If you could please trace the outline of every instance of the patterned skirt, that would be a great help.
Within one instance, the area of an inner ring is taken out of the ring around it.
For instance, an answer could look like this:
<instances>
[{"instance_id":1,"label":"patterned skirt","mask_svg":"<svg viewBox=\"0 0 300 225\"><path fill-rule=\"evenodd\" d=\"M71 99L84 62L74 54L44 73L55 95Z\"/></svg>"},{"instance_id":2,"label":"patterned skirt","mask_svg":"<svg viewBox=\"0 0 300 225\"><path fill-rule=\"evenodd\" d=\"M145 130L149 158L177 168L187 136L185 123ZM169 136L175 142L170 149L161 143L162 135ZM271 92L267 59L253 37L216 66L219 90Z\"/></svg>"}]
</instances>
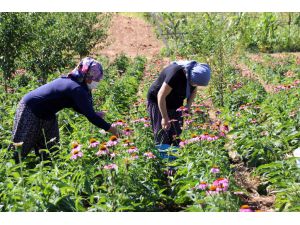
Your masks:
<instances>
[{"instance_id":1,"label":"patterned skirt","mask_svg":"<svg viewBox=\"0 0 300 225\"><path fill-rule=\"evenodd\" d=\"M35 150L35 153L40 156L44 159L48 159L50 155L43 151L39 152L39 150L44 149L48 149L48 151L53 152L57 150L56 146L59 141L59 133L58 122L56 117L50 120L45 120L41 119L34 115L30 108L21 100L19 103L15 116L14 121L12 143L18 143L23 142L22 146L16 148L14 144L11 144L9 148L10 149L14 150L14 158L17 163L19 162L20 158L22 159L28 155L31 150Z\"/></svg>"},{"instance_id":2,"label":"patterned skirt","mask_svg":"<svg viewBox=\"0 0 300 225\"><path fill-rule=\"evenodd\" d=\"M178 146L180 141L179 137L182 132L183 119L181 115L182 115L181 112L176 112L176 109L172 110L168 109L168 114L170 121L171 119L171 124L170 128L166 130L162 129L161 123L162 117L159 109L158 104L148 101L147 104L147 109L151 122L152 129L154 134L155 143L156 145L163 144L167 144L171 145Z\"/></svg>"}]
</instances>

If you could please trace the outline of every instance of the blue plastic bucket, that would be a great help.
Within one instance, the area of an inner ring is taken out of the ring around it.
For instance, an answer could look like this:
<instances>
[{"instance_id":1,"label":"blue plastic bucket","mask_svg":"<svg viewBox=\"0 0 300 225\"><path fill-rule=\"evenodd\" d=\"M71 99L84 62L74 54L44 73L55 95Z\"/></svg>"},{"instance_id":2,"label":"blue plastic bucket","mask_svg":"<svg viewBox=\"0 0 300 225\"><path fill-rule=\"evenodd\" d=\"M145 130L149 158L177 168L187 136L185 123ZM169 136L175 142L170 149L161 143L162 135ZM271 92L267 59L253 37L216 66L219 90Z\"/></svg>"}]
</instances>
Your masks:
<instances>
[{"instance_id":1,"label":"blue plastic bucket","mask_svg":"<svg viewBox=\"0 0 300 225\"><path fill-rule=\"evenodd\" d=\"M173 146L166 144L159 144L161 145L156 145L157 150L158 148L159 156L160 158L170 160L168 161L172 161L176 159L178 158L174 156L173 157L172 153L177 153L178 149L178 147Z\"/></svg>"}]
</instances>

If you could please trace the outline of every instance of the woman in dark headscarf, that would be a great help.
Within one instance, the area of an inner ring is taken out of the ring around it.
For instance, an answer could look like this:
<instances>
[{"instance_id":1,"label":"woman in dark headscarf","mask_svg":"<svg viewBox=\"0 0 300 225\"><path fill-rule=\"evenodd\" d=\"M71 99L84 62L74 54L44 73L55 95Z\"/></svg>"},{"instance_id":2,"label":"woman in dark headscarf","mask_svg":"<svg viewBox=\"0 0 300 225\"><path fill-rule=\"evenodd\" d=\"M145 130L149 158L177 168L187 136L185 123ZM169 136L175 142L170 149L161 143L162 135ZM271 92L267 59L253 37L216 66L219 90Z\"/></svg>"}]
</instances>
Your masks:
<instances>
[{"instance_id":1,"label":"woman in dark headscarf","mask_svg":"<svg viewBox=\"0 0 300 225\"><path fill-rule=\"evenodd\" d=\"M12 141L15 143L23 142L21 146L21 155L19 156L17 151L14 152L14 160L19 163L19 157L24 158L33 148L38 155L38 150L48 148L51 153L52 147L59 143L59 131L56 113L65 108L72 108L79 113L83 115L94 125L118 136L118 130L103 119L103 113L94 111L92 100L91 90L96 88L103 76L103 70L101 64L92 58L86 56L71 73L54 80L30 92L23 97L18 106L14 120L13 135ZM14 144L9 147L15 149ZM48 157L45 153L44 158Z\"/></svg>"},{"instance_id":2,"label":"woman in dark headscarf","mask_svg":"<svg viewBox=\"0 0 300 225\"><path fill-rule=\"evenodd\" d=\"M178 146L179 136L182 131L181 127L183 122L182 113L177 109L183 106L184 99L187 99L186 109L189 110L192 103L195 97L197 89L196 86L207 86L210 79L210 69L209 65L195 61L177 61L170 64L170 65L163 69L156 81L152 84L148 92L147 98L148 102L147 109L150 117L156 144L159 145L164 144Z\"/></svg>"}]
</instances>

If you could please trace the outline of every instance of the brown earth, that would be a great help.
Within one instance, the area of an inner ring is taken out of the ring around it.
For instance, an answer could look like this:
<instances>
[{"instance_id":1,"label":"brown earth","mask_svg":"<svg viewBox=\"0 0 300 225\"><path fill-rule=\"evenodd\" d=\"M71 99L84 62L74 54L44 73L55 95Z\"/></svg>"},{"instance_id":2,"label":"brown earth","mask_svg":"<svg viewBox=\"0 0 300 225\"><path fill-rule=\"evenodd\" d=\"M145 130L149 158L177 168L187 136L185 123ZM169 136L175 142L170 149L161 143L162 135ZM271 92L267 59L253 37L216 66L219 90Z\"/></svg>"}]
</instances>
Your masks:
<instances>
[{"instance_id":1,"label":"brown earth","mask_svg":"<svg viewBox=\"0 0 300 225\"><path fill-rule=\"evenodd\" d=\"M234 193L246 204L252 207L252 209L266 211L274 211L272 208L275 201L275 196L270 194L266 195L260 195L258 192L259 185L261 184L259 177L253 176L251 174L251 170L244 165L243 163L239 162L238 162L234 164L235 168L235 171L234 176L236 184L241 187L247 191L247 194L242 192L238 193Z\"/></svg>"},{"instance_id":2,"label":"brown earth","mask_svg":"<svg viewBox=\"0 0 300 225\"><path fill-rule=\"evenodd\" d=\"M237 62L236 58L233 66L241 72L241 75L250 79L258 81L264 88L268 93L274 93L276 90L276 88L279 84L276 85L268 84L257 74L253 73L245 64L241 63L237 63ZM268 54L271 56L278 59L282 60L282 62L290 55L294 55L296 58L296 64L300 66L300 52L293 52L291 53L283 52L281 53L274 53ZM264 60L262 54L248 54L249 58L253 61L257 63L264 63ZM293 77L296 75L292 73L288 74L287 72L286 76Z\"/></svg>"},{"instance_id":3,"label":"brown earth","mask_svg":"<svg viewBox=\"0 0 300 225\"><path fill-rule=\"evenodd\" d=\"M140 55L144 56L149 59L158 54L163 46L163 43L156 38L155 32L152 25L148 23L144 20L140 18L125 16L118 14L114 14L112 18L110 27L108 33L108 37L105 43L96 45L93 52L96 56L98 54L106 56L111 60L112 60L117 56L123 53L130 57L135 57Z\"/></svg>"},{"instance_id":4,"label":"brown earth","mask_svg":"<svg viewBox=\"0 0 300 225\"><path fill-rule=\"evenodd\" d=\"M264 88L266 92L271 93L273 93L275 91L275 87L278 85L272 85L268 84L258 75L252 72L245 64L241 63L237 64L236 63L235 68L238 69L241 73L241 75L250 79L258 81Z\"/></svg>"},{"instance_id":5,"label":"brown earth","mask_svg":"<svg viewBox=\"0 0 300 225\"><path fill-rule=\"evenodd\" d=\"M279 59L283 59L283 60L288 57L288 56L293 55L297 58L297 61L300 60L300 52L282 52L278 53L273 53L267 54L275 58ZM262 54L249 54L250 59L256 62L258 62L263 63L264 61L263 56L262 58Z\"/></svg>"}]
</instances>

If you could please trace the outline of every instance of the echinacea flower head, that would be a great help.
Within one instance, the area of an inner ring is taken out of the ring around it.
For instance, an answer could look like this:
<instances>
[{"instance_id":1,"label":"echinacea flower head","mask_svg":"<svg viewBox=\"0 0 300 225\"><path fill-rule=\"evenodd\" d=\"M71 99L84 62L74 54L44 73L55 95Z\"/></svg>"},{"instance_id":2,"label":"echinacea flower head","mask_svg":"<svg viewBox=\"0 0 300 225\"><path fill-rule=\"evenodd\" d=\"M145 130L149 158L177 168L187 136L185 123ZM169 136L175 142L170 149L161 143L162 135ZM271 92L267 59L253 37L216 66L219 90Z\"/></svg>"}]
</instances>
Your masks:
<instances>
[{"instance_id":1,"label":"echinacea flower head","mask_svg":"<svg viewBox=\"0 0 300 225\"><path fill-rule=\"evenodd\" d=\"M206 193L208 195L214 195L220 193L217 191L217 187L213 185L212 184L209 188L208 192L207 190Z\"/></svg>"},{"instance_id":2,"label":"echinacea flower head","mask_svg":"<svg viewBox=\"0 0 300 225\"><path fill-rule=\"evenodd\" d=\"M141 119L134 119L133 118L132 123L137 123L141 122Z\"/></svg>"},{"instance_id":3,"label":"echinacea flower head","mask_svg":"<svg viewBox=\"0 0 300 225\"><path fill-rule=\"evenodd\" d=\"M132 153L137 153L139 151L137 147L133 146L132 146L126 151L131 154Z\"/></svg>"},{"instance_id":4,"label":"echinacea flower head","mask_svg":"<svg viewBox=\"0 0 300 225\"><path fill-rule=\"evenodd\" d=\"M115 121L120 124L118 125L123 125L127 123L125 121L120 119L120 120Z\"/></svg>"},{"instance_id":5,"label":"echinacea flower head","mask_svg":"<svg viewBox=\"0 0 300 225\"><path fill-rule=\"evenodd\" d=\"M198 107L194 109L194 113L197 114L204 114L204 111L202 110Z\"/></svg>"},{"instance_id":6,"label":"echinacea flower head","mask_svg":"<svg viewBox=\"0 0 300 225\"><path fill-rule=\"evenodd\" d=\"M211 130L219 130L220 126L218 123L214 123L216 124L212 124L210 127Z\"/></svg>"},{"instance_id":7,"label":"echinacea flower head","mask_svg":"<svg viewBox=\"0 0 300 225\"><path fill-rule=\"evenodd\" d=\"M228 179L224 178L220 177L222 178L219 178L213 182L213 185L217 187L217 191L219 192L223 192L228 190L229 184L229 183Z\"/></svg>"},{"instance_id":8,"label":"echinacea flower head","mask_svg":"<svg viewBox=\"0 0 300 225\"><path fill-rule=\"evenodd\" d=\"M150 127L151 123L150 125L150 122L145 122L144 125L144 127Z\"/></svg>"},{"instance_id":9,"label":"echinacea flower head","mask_svg":"<svg viewBox=\"0 0 300 225\"><path fill-rule=\"evenodd\" d=\"M240 208L239 212L253 212L253 210L248 206L250 205L242 205Z\"/></svg>"},{"instance_id":10,"label":"echinacea flower head","mask_svg":"<svg viewBox=\"0 0 300 225\"><path fill-rule=\"evenodd\" d=\"M182 106L177 109L175 110L178 112L184 112L189 110L185 107L183 106Z\"/></svg>"},{"instance_id":11,"label":"echinacea flower head","mask_svg":"<svg viewBox=\"0 0 300 225\"><path fill-rule=\"evenodd\" d=\"M117 136L114 136L114 135L110 137L110 141L117 141L118 140Z\"/></svg>"},{"instance_id":12,"label":"echinacea flower head","mask_svg":"<svg viewBox=\"0 0 300 225\"><path fill-rule=\"evenodd\" d=\"M216 120L218 121L215 121L215 125L219 127L221 125L221 121L220 120Z\"/></svg>"},{"instance_id":13,"label":"echinacea flower head","mask_svg":"<svg viewBox=\"0 0 300 225\"><path fill-rule=\"evenodd\" d=\"M117 137L113 135L114 136L111 136L109 141L107 143L107 147L111 147L116 145L119 141Z\"/></svg>"},{"instance_id":14,"label":"echinacea flower head","mask_svg":"<svg viewBox=\"0 0 300 225\"><path fill-rule=\"evenodd\" d=\"M150 121L149 117L144 117L140 119L141 122L146 123Z\"/></svg>"},{"instance_id":15,"label":"echinacea flower head","mask_svg":"<svg viewBox=\"0 0 300 225\"><path fill-rule=\"evenodd\" d=\"M187 141L183 140L181 140L179 144L179 145L182 149L187 143Z\"/></svg>"},{"instance_id":16,"label":"echinacea flower head","mask_svg":"<svg viewBox=\"0 0 300 225\"><path fill-rule=\"evenodd\" d=\"M100 144L95 138L91 138L89 141L89 147L92 148L96 147Z\"/></svg>"},{"instance_id":17,"label":"echinacea flower head","mask_svg":"<svg viewBox=\"0 0 300 225\"><path fill-rule=\"evenodd\" d=\"M76 141L72 142L71 145L72 149L79 148L80 148L80 146L78 142Z\"/></svg>"},{"instance_id":18,"label":"echinacea flower head","mask_svg":"<svg viewBox=\"0 0 300 225\"><path fill-rule=\"evenodd\" d=\"M105 165L103 168L103 169L108 170L117 170L118 168L119 167L115 164L113 163L111 164Z\"/></svg>"},{"instance_id":19,"label":"echinacea flower head","mask_svg":"<svg viewBox=\"0 0 300 225\"><path fill-rule=\"evenodd\" d=\"M82 157L83 155L83 153L79 150L81 149L75 148L71 151L71 157L70 158L71 160L75 160L79 157Z\"/></svg>"},{"instance_id":20,"label":"echinacea flower head","mask_svg":"<svg viewBox=\"0 0 300 225\"><path fill-rule=\"evenodd\" d=\"M109 154L109 150L107 149L106 145L101 144L99 149L97 153L96 154L97 156L101 156L108 155Z\"/></svg>"},{"instance_id":21,"label":"echinacea flower head","mask_svg":"<svg viewBox=\"0 0 300 225\"><path fill-rule=\"evenodd\" d=\"M123 141L123 146L126 147L133 145L134 143L129 140L128 141L127 139Z\"/></svg>"},{"instance_id":22,"label":"echinacea flower head","mask_svg":"<svg viewBox=\"0 0 300 225\"><path fill-rule=\"evenodd\" d=\"M100 143L99 150L109 150L107 149L107 145L104 141L101 145Z\"/></svg>"},{"instance_id":23,"label":"echinacea flower head","mask_svg":"<svg viewBox=\"0 0 300 225\"><path fill-rule=\"evenodd\" d=\"M188 125L194 122L194 119L188 119L190 120L185 120L185 124Z\"/></svg>"},{"instance_id":24,"label":"echinacea flower head","mask_svg":"<svg viewBox=\"0 0 300 225\"><path fill-rule=\"evenodd\" d=\"M194 143L200 141L200 137L198 135L194 134L192 134L192 138L187 140L186 139L186 143L191 144L189 143Z\"/></svg>"},{"instance_id":25,"label":"echinacea flower head","mask_svg":"<svg viewBox=\"0 0 300 225\"><path fill-rule=\"evenodd\" d=\"M209 136L210 135L206 132L202 134L201 133L200 138L202 140L207 140Z\"/></svg>"},{"instance_id":26,"label":"echinacea flower head","mask_svg":"<svg viewBox=\"0 0 300 225\"><path fill-rule=\"evenodd\" d=\"M109 154L109 151L101 150L100 150L95 154L98 156L105 156Z\"/></svg>"},{"instance_id":27,"label":"echinacea flower head","mask_svg":"<svg viewBox=\"0 0 300 225\"><path fill-rule=\"evenodd\" d=\"M146 152L145 151L144 156L149 159L153 159L157 157L151 152Z\"/></svg>"},{"instance_id":28,"label":"echinacea flower head","mask_svg":"<svg viewBox=\"0 0 300 225\"><path fill-rule=\"evenodd\" d=\"M133 130L131 128L127 127L126 128L125 127L123 131L124 135L129 136L133 133Z\"/></svg>"},{"instance_id":29,"label":"echinacea flower head","mask_svg":"<svg viewBox=\"0 0 300 225\"><path fill-rule=\"evenodd\" d=\"M134 153L134 154L131 155L130 159L135 160L139 158L139 156L138 155Z\"/></svg>"},{"instance_id":30,"label":"echinacea flower head","mask_svg":"<svg viewBox=\"0 0 300 225\"><path fill-rule=\"evenodd\" d=\"M229 127L227 123L224 123L220 128L220 130L224 132L228 132L229 131Z\"/></svg>"},{"instance_id":31,"label":"echinacea flower head","mask_svg":"<svg viewBox=\"0 0 300 225\"><path fill-rule=\"evenodd\" d=\"M294 80L294 84L296 85L300 84L300 80Z\"/></svg>"},{"instance_id":32,"label":"echinacea flower head","mask_svg":"<svg viewBox=\"0 0 300 225\"><path fill-rule=\"evenodd\" d=\"M215 166L214 165L210 171L212 173L216 174L220 172L220 171L219 167Z\"/></svg>"},{"instance_id":33,"label":"echinacea flower head","mask_svg":"<svg viewBox=\"0 0 300 225\"><path fill-rule=\"evenodd\" d=\"M110 158L112 159L116 157L118 155L114 152L113 152L111 153L110 154Z\"/></svg>"},{"instance_id":34,"label":"echinacea flower head","mask_svg":"<svg viewBox=\"0 0 300 225\"><path fill-rule=\"evenodd\" d=\"M209 188L210 191L216 191L217 187L213 185L212 184Z\"/></svg>"},{"instance_id":35,"label":"echinacea flower head","mask_svg":"<svg viewBox=\"0 0 300 225\"><path fill-rule=\"evenodd\" d=\"M72 147L73 147L71 151L71 154L75 153L76 154L81 151L81 146L83 145L79 145L76 141L76 143L72 143Z\"/></svg>"},{"instance_id":36,"label":"echinacea flower head","mask_svg":"<svg viewBox=\"0 0 300 225\"><path fill-rule=\"evenodd\" d=\"M225 137L227 135L223 132L220 132L219 135L219 137Z\"/></svg>"},{"instance_id":37,"label":"echinacea flower head","mask_svg":"<svg viewBox=\"0 0 300 225\"><path fill-rule=\"evenodd\" d=\"M208 186L207 182L203 181L202 181L194 188L197 189L202 190L206 190Z\"/></svg>"},{"instance_id":38,"label":"echinacea flower head","mask_svg":"<svg viewBox=\"0 0 300 225\"><path fill-rule=\"evenodd\" d=\"M215 135L211 134L205 139L208 141L213 141L219 139L219 137Z\"/></svg>"},{"instance_id":39,"label":"echinacea flower head","mask_svg":"<svg viewBox=\"0 0 300 225\"><path fill-rule=\"evenodd\" d=\"M244 110L246 107L246 105L241 105L239 108L240 110Z\"/></svg>"},{"instance_id":40,"label":"echinacea flower head","mask_svg":"<svg viewBox=\"0 0 300 225\"><path fill-rule=\"evenodd\" d=\"M194 134L192 134L191 137L194 138L198 138L198 135Z\"/></svg>"},{"instance_id":41,"label":"echinacea flower head","mask_svg":"<svg viewBox=\"0 0 300 225\"><path fill-rule=\"evenodd\" d=\"M116 126L126 126L126 122L125 121L120 119L121 120L118 120L111 125L115 127Z\"/></svg>"},{"instance_id":42,"label":"echinacea flower head","mask_svg":"<svg viewBox=\"0 0 300 225\"><path fill-rule=\"evenodd\" d=\"M213 182L213 185L217 186L218 185L222 183L227 183L228 185L229 182L227 178L219 177L221 178L219 178Z\"/></svg>"}]
</instances>

